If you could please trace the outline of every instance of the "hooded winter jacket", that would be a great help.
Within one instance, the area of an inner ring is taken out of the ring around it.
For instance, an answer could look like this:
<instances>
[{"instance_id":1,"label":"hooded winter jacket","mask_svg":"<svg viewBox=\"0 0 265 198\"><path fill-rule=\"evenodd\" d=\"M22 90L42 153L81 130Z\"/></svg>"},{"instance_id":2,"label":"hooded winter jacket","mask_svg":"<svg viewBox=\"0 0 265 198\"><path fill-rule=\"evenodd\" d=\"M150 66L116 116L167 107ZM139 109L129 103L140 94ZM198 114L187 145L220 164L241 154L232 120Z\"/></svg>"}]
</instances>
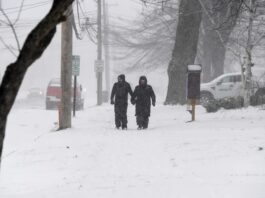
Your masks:
<instances>
[{"instance_id":1,"label":"hooded winter jacket","mask_svg":"<svg viewBox=\"0 0 265 198\"><path fill-rule=\"evenodd\" d=\"M139 85L135 87L135 89L133 93L132 102L136 104L136 116L150 117L151 102L152 100L152 104L155 105L156 101L156 97L154 92L151 86L147 84L147 79L145 76L141 76L139 80ZM145 83L141 83L142 80Z\"/></svg>"},{"instance_id":2,"label":"hooded winter jacket","mask_svg":"<svg viewBox=\"0 0 265 198\"><path fill-rule=\"evenodd\" d=\"M117 107L125 105L128 105L128 94L130 94L132 98L132 90L130 84L125 81L125 74L124 76L123 74L118 76L118 82L116 82L113 86L111 94L111 101L115 103L115 108L117 105Z\"/></svg>"}]
</instances>

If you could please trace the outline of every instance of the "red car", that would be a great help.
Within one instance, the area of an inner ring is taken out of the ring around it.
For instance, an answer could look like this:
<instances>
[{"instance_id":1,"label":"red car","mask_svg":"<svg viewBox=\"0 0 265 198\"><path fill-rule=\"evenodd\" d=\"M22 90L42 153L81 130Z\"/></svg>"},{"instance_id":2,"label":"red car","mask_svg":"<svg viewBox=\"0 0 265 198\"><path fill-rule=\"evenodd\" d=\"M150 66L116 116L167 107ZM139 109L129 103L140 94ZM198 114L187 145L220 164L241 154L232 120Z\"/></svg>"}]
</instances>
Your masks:
<instances>
[{"instance_id":1,"label":"red car","mask_svg":"<svg viewBox=\"0 0 265 198\"><path fill-rule=\"evenodd\" d=\"M61 98L61 83L59 78L55 78L50 81L47 88L46 97L46 109L48 110L53 109L57 109L60 104ZM84 100L82 97L82 87L81 85L77 83L76 94L76 110L80 110L84 109ZM74 91L73 82L72 83L72 95L71 100L73 104L73 95Z\"/></svg>"}]
</instances>

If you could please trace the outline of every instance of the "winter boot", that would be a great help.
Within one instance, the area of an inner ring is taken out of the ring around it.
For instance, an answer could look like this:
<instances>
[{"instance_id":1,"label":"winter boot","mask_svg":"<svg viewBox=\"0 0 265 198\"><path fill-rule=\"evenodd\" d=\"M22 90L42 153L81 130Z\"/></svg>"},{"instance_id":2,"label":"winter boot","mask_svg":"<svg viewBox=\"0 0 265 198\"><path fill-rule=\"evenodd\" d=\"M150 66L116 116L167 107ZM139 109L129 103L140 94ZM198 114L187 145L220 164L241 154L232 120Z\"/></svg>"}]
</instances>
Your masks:
<instances>
[{"instance_id":1,"label":"winter boot","mask_svg":"<svg viewBox=\"0 0 265 198\"><path fill-rule=\"evenodd\" d=\"M139 124L137 130L142 130L144 128L140 125Z\"/></svg>"},{"instance_id":2,"label":"winter boot","mask_svg":"<svg viewBox=\"0 0 265 198\"><path fill-rule=\"evenodd\" d=\"M122 126L122 130L127 130L127 126Z\"/></svg>"},{"instance_id":3,"label":"winter boot","mask_svg":"<svg viewBox=\"0 0 265 198\"><path fill-rule=\"evenodd\" d=\"M143 125L143 129L147 129L148 127L149 122L149 118L147 116L145 119L144 117Z\"/></svg>"}]
</instances>

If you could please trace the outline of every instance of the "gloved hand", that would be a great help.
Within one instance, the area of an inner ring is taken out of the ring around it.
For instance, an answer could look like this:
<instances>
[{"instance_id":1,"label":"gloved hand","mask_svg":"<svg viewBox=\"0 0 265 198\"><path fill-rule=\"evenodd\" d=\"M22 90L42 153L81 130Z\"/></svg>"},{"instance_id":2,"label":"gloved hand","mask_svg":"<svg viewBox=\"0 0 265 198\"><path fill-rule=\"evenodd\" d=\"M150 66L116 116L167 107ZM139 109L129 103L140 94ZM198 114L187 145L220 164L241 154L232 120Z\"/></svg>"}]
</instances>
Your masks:
<instances>
[{"instance_id":1,"label":"gloved hand","mask_svg":"<svg viewBox=\"0 0 265 198\"><path fill-rule=\"evenodd\" d=\"M155 102L152 101L152 105L155 106Z\"/></svg>"},{"instance_id":2,"label":"gloved hand","mask_svg":"<svg viewBox=\"0 0 265 198\"><path fill-rule=\"evenodd\" d=\"M131 104L134 105L136 104L136 101L132 99L131 100Z\"/></svg>"},{"instance_id":3,"label":"gloved hand","mask_svg":"<svg viewBox=\"0 0 265 198\"><path fill-rule=\"evenodd\" d=\"M111 105L114 105L115 104L114 100L111 100Z\"/></svg>"}]
</instances>

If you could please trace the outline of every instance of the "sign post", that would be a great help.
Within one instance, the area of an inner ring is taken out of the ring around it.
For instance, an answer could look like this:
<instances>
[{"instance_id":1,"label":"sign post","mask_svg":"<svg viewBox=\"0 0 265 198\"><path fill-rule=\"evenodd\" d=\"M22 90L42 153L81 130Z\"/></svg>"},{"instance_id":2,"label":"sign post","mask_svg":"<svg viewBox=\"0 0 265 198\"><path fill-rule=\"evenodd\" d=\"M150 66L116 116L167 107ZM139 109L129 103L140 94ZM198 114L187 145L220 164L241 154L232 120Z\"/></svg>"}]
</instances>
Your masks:
<instances>
[{"instance_id":1,"label":"sign post","mask_svg":"<svg viewBox=\"0 0 265 198\"><path fill-rule=\"evenodd\" d=\"M104 62L105 61L97 59L99 60L95 60L94 66L94 70L96 74L97 80L97 105L101 105L103 101L102 94L102 74L104 70Z\"/></svg>"},{"instance_id":2,"label":"sign post","mask_svg":"<svg viewBox=\"0 0 265 198\"><path fill-rule=\"evenodd\" d=\"M80 74L80 56L76 55L73 55L72 58L72 74L74 77L74 87L73 102L73 117L75 117L76 107L76 99L77 83L77 76L81 75Z\"/></svg>"},{"instance_id":3,"label":"sign post","mask_svg":"<svg viewBox=\"0 0 265 198\"><path fill-rule=\"evenodd\" d=\"M200 76L202 69L201 65L188 65L187 70L187 96L188 104L192 105L191 106L191 110L190 112L192 116L192 117L191 121L195 121L195 109L196 105L200 99Z\"/></svg>"}]
</instances>

